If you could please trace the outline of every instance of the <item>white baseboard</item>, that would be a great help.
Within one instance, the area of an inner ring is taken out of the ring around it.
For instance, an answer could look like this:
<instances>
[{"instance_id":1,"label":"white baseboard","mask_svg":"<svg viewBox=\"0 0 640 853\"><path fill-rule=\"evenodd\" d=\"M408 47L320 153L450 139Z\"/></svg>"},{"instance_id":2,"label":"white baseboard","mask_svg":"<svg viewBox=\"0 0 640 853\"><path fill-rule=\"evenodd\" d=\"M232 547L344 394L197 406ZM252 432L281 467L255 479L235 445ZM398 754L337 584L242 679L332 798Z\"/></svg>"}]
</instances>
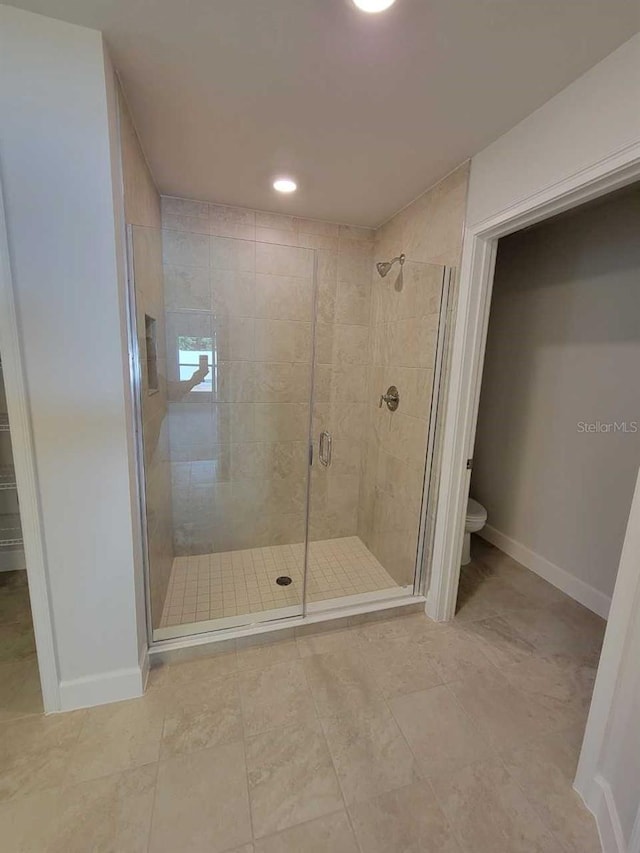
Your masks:
<instances>
[{"instance_id":1,"label":"white baseboard","mask_svg":"<svg viewBox=\"0 0 640 853\"><path fill-rule=\"evenodd\" d=\"M487 524L477 535L489 542L533 572L537 574L566 594L603 618L607 620L611 602L611 599L603 593L536 553Z\"/></svg>"},{"instance_id":2,"label":"white baseboard","mask_svg":"<svg viewBox=\"0 0 640 853\"><path fill-rule=\"evenodd\" d=\"M596 820L600 837L603 853L632 853L632 848L628 848L625 839L615 801L610 784L598 773L593 780L588 797L585 801L585 805L593 814Z\"/></svg>"},{"instance_id":3,"label":"white baseboard","mask_svg":"<svg viewBox=\"0 0 640 853\"><path fill-rule=\"evenodd\" d=\"M121 701L142 696L149 667L148 653L145 653L140 666L60 682L60 711L68 711Z\"/></svg>"}]
</instances>

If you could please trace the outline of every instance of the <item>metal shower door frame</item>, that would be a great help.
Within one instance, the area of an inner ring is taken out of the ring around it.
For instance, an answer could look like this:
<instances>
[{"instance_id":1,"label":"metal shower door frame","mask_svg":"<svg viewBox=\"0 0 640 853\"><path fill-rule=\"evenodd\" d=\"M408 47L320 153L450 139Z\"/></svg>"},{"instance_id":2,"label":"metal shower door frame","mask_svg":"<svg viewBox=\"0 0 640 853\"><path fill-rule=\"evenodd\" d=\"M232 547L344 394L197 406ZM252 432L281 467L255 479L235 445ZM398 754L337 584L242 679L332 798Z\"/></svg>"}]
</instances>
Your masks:
<instances>
[{"instance_id":1,"label":"metal shower door frame","mask_svg":"<svg viewBox=\"0 0 640 853\"><path fill-rule=\"evenodd\" d=\"M451 341L449 317L452 305L452 293L456 272L455 268L444 265L443 269L435 363L430 408L429 427L418 544L416 558L416 568L414 582L414 595L425 596L430 581L435 523L435 512L429 512L437 506L440 470L435 464L437 450L442 437L443 415L447 379L445 371Z\"/></svg>"}]
</instances>

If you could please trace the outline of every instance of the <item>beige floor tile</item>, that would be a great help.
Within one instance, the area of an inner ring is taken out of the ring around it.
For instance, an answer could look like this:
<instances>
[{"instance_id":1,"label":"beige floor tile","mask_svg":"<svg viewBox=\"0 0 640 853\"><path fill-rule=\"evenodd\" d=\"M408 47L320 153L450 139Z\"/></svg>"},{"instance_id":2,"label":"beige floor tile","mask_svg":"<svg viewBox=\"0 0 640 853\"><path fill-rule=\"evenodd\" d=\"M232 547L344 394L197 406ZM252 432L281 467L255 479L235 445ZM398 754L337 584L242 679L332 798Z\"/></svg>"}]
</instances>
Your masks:
<instances>
[{"instance_id":1,"label":"beige floor tile","mask_svg":"<svg viewBox=\"0 0 640 853\"><path fill-rule=\"evenodd\" d=\"M368 801L351 806L349 810L361 850L367 853L460 853L460 848L430 786L426 783L416 783L406 787L386 793Z\"/></svg>"},{"instance_id":2,"label":"beige floor tile","mask_svg":"<svg viewBox=\"0 0 640 853\"><path fill-rule=\"evenodd\" d=\"M572 787L576 766L574 739L576 729L572 728L569 732L558 732L535 740L522 747L503 752L502 757L509 772L519 785L545 822L561 839L566 849L572 853L600 853L601 846L595 821Z\"/></svg>"},{"instance_id":3,"label":"beige floor tile","mask_svg":"<svg viewBox=\"0 0 640 853\"><path fill-rule=\"evenodd\" d=\"M404 615L403 628L409 638L417 643L421 643L431 638L431 636L443 630L444 626L428 617L421 608L420 611L410 614Z\"/></svg>"},{"instance_id":4,"label":"beige floor tile","mask_svg":"<svg viewBox=\"0 0 640 853\"><path fill-rule=\"evenodd\" d=\"M460 575L460 584L458 596L459 607L457 615L463 619L466 610L467 615L478 616L484 610L495 615L510 610L517 610L524 607L531 607L532 600L501 578L483 576L474 563L467 566L463 566Z\"/></svg>"},{"instance_id":5,"label":"beige floor tile","mask_svg":"<svg viewBox=\"0 0 640 853\"><path fill-rule=\"evenodd\" d=\"M145 696L148 696L160 690L166 686L171 678L170 673L171 667L165 664L157 664L150 667L145 687Z\"/></svg>"},{"instance_id":6,"label":"beige floor tile","mask_svg":"<svg viewBox=\"0 0 640 853\"><path fill-rule=\"evenodd\" d=\"M0 625L5 625L15 623L31 623L31 616L28 587L21 588L9 587L2 585L0 587Z\"/></svg>"},{"instance_id":7,"label":"beige floor tile","mask_svg":"<svg viewBox=\"0 0 640 853\"><path fill-rule=\"evenodd\" d=\"M236 675L228 677L189 682L176 691L171 687L165 690L162 700L165 711L161 748L161 757L166 758L241 740L243 736L243 728L237 679Z\"/></svg>"},{"instance_id":8,"label":"beige floor tile","mask_svg":"<svg viewBox=\"0 0 640 853\"><path fill-rule=\"evenodd\" d=\"M240 649L236 653L238 670L262 669L299 658L298 647L295 640L286 640L284 641L268 642Z\"/></svg>"},{"instance_id":9,"label":"beige floor tile","mask_svg":"<svg viewBox=\"0 0 640 853\"><path fill-rule=\"evenodd\" d=\"M235 649L218 653L214 652L195 659L152 668L147 687L148 691L158 688L162 688L168 684L178 688L189 682L207 680L227 676L237 672L237 661Z\"/></svg>"},{"instance_id":10,"label":"beige floor tile","mask_svg":"<svg viewBox=\"0 0 640 853\"><path fill-rule=\"evenodd\" d=\"M567 728L572 727L576 730L584 731L591 701L597 668L591 665L576 663L560 663L555 659L548 659L538 656L533 656L520 664L503 667L501 671L508 681L525 695L533 698L536 703L544 707L554 722L554 728Z\"/></svg>"},{"instance_id":11,"label":"beige floor tile","mask_svg":"<svg viewBox=\"0 0 640 853\"><path fill-rule=\"evenodd\" d=\"M36 653L35 640L32 626L30 620L22 622L2 625L0 623L0 663L10 661L30 658L34 658Z\"/></svg>"},{"instance_id":12,"label":"beige floor tile","mask_svg":"<svg viewBox=\"0 0 640 853\"><path fill-rule=\"evenodd\" d=\"M486 610L520 602L514 591L536 602L536 607L513 607L487 619L466 618L443 627L418 614L364 623L348 628L333 624L320 634L290 633L273 643L212 655L152 670L145 699L58 717L31 716L8 721L1 703L22 680L14 665L33 667L33 658L0 664L0 784L0 845L18 853L44 853L48 851L118 853L145 850L152 795L156 791L150 852L277 853L356 853L353 831L343 807L346 795L362 853L430 853L525 853L590 853L599 849L593 823L571 789L605 623L493 549L486 566L474 557L475 579L492 581L480 602ZM251 841L251 808L260 840ZM340 543L347 552L357 548L357 541ZM433 678L446 683L419 690ZM247 763L240 738L247 735ZM339 546L323 543L329 553Z\"/></svg>"},{"instance_id":13,"label":"beige floor tile","mask_svg":"<svg viewBox=\"0 0 640 853\"><path fill-rule=\"evenodd\" d=\"M0 665L0 722L36 714L41 714L43 709L39 673L37 662L35 658L26 659L8 662Z\"/></svg>"},{"instance_id":14,"label":"beige floor tile","mask_svg":"<svg viewBox=\"0 0 640 853\"><path fill-rule=\"evenodd\" d=\"M538 816L516 783L499 760L493 759L466 767L452 774L434 780L433 785L438 800L463 849L469 853L547 853L561 853L562 847Z\"/></svg>"},{"instance_id":15,"label":"beige floor tile","mask_svg":"<svg viewBox=\"0 0 640 853\"><path fill-rule=\"evenodd\" d=\"M45 853L51 836L51 829L60 811L61 797L61 788L51 788L30 795L0 803L0 837L2 849L15 853Z\"/></svg>"},{"instance_id":16,"label":"beige floor tile","mask_svg":"<svg viewBox=\"0 0 640 853\"><path fill-rule=\"evenodd\" d=\"M571 632L572 640L575 645L578 659L584 658L588 663L597 663L599 658L606 628L606 621L567 596L564 596L561 602L552 605L549 609L554 616L558 616ZM556 651L562 657L562 648Z\"/></svg>"},{"instance_id":17,"label":"beige floor tile","mask_svg":"<svg viewBox=\"0 0 640 853\"><path fill-rule=\"evenodd\" d=\"M538 652L547 657L554 657L561 661L571 661L597 665L601 648L602 637L591 621L580 613L585 610L568 599L568 605L555 605L543 608L539 607L514 611L504 614L504 618L518 633L532 644ZM594 620L599 618L591 614Z\"/></svg>"},{"instance_id":18,"label":"beige floor tile","mask_svg":"<svg viewBox=\"0 0 640 853\"><path fill-rule=\"evenodd\" d=\"M472 534L471 539L471 564L476 574L486 578L493 577L507 579L513 571L521 570L522 566L506 554L479 536Z\"/></svg>"},{"instance_id":19,"label":"beige floor tile","mask_svg":"<svg viewBox=\"0 0 640 853\"><path fill-rule=\"evenodd\" d=\"M550 610L556 615L560 617L577 631L584 632L597 646L602 644L607 625L606 620L567 595L563 595L558 603L551 605Z\"/></svg>"},{"instance_id":20,"label":"beige floor tile","mask_svg":"<svg viewBox=\"0 0 640 853\"><path fill-rule=\"evenodd\" d=\"M440 676L422 646L409 639L391 639L385 640L362 642L362 654L365 663L377 682L384 696L388 698L429 688L442 682Z\"/></svg>"},{"instance_id":21,"label":"beige floor tile","mask_svg":"<svg viewBox=\"0 0 640 853\"><path fill-rule=\"evenodd\" d=\"M485 602L498 614L516 609L526 608L532 605L533 599L513 586L508 580L504 579L491 577L480 581L479 585L474 594L475 598Z\"/></svg>"},{"instance_id":22,"label":"beige floor tile","mask_svg":"<svg viewBox=\"0 0 640 853\"><path fill-rule=\"evenodd\" d=\"M514 569L527 571L521 564L494 545L477 534L472 534L471 539L471 549L472 561L474 564L478 562L488 567L491 573L499 577L507 577Z\"/></svg>"},{"instance_id":23,"label":"beige floor tile","mask_svg":"<svg viewBox=\"0 0 640 853\"><path fill-rule=\"evenodd\" d=\"M548 606L561 601L566 597L561 591L537 575L523 567L519 564L507 557L509 561L500 574L501 579L523 595L529 603L539 606Z\"/></svg>"},{"instance_id":24,"label":"beige floor tile","mask_svg":"<svg viewBox=\"0 0 640 853\"><path fill-rule=\"evenodd\" d=\"M307 657L317 654L339 654L349 651L360 651L360 637L355 629L346 628L298 637L296 641L300 657Z\"/></svg>"},{"instance_id":25,"label":"beige floor tile","mask_svg":"<svg viewBox=\"0 0 640 853\"><path fill-rule=\"evenodd\" d=\"M487 657L479 647L477 642L457 627L442 627L424 639L419 648L419 653L426 655L444 684L467 676L481 672L493 666Z\"/></svg>"},{"instance_id":26,"label":"beige floor tile","mask_svg":"<svg viewBox=\"0 0 640 853\"><path fill-rule=\"evenodd\" d=\"M246 735L249 736L290 725L303 725L315 721L315 708L301 661L295 660L260 670L252 670L238 674L242 711Z\"/></svg>"},{"instance_id":27,"label":"beige floor tile","mask_svg":"<svg viewBox=\"0 0 640 853\"><path fill-rule=\"evenodd\" d=\"M450 690L443 685L431 689L399 697L390 702L390 708L412 751L416 758L422 775L427 778L450 772L489 756L490 751L485 738L463 710Z\"/></svg>"},{"instance_id":28,"label":"beige floor tile","mask_svg":"<svg viewBox=\"0 0 640 853\"><path fill-rule=\"evenodd\" d=\"M156 798L151 827L149 853L220 853L251 842L251 825L246 780L246 770L243 746L239 742L159 762Z\"/></svg>"},{"instance_id":29,"label":"beige floor tile","mask_svg":"<svg viewBox=\"0 0 640 853\"><path fill-rule=\"evenodd\" d=\"M517 635L522 638L537 652L541 651L544 645L555 643L559 641L561 632L567 633L566 627L562 625L561 620L551 612L550 608L533 606L532 607L504 614L504 620Z\"/></svg>"},{"instance_id":30,"label":"beige floor tile","mask_svg":"<svg viewBox=\"0 0 640 853\"><path fill-rule=\"evenodd\" d=\"M512 664L517 664L525 660L536 652L533 644L524 637L502 616L497 616L486 619L473 621L462 626L464 635L470 639L494 665L500 668Z\"/></svg>"},{"instance_id":31,"label":"beige floor tile","mask_svg":"<svg viewBox=\"0 0 640 853\"><path fill-rule=\"evenodd\" d=\"M456 607L455 620L459 622L488 618L497 615L497 611L488 597L483 593L481 580L472 569L466 566L461 572Z\"/></svg>"},{"instance_id":32,"label":"beige floor tile","mask_svg":"<svg viewBox=\"0 0 640 853\"><path fill-rule=\"evenodd\" d=\"M141 768L68 787L60 792L57 814L50 827L50 839L46 853L84 853L88 851L108 851L112 853L146 853L156 784L157 765L149 765Z\"/></svg>"},{"instance_id":33,"label":"beige floor tile","mask_svg":"<svg viewBox=\"0 0 640 853\"><path fill-rule=\"evenodd\" d=\"M359 853L359 849L348 818L344 810L317 819L308 823L298 825L275 835L257 841L255 847L255 853Z\"/></svg>"},{"instance_id":34,"label":"beige floor tile","mask_svg":"<svg viewBox=\"0 0 640 853\"><path fill-rule=\"evenodd\" d=\"M477 536L472 536L472 558L471 569L478 577L499 579L509 585L527 598L529 605L546 606L563 600L566 596L559 590L539 576L528 570L509 556Z\"/></svg>"},{"instance_id":35,"label":"beige floor tile","mask_svg":"<svg viewBox=\"0 0 640 853\"><path fill-rule=\"evenodd\" d=\"M69 770L71 753L77 741L86 711L81 711L60 715L28 717L2 724L0 735L0 801L16 796L23 796L46 788L59 786L64 782Z\"/></svg>"},{"instance_id":36,"label":"beige floor tile","mask_svg":"<svg viewBox=\"0 0 640 853\"><path fill-rule=\"evenodd\" d=\"M248 739L246 747L250 799L254 833L257 838L275 833L290 827L336 811L344 806L338 782L322 732L317 725L280 728Z\"/></svg>"},{"instance_id":37,"label":"beige floor tile","mask_svg":"<svg viewBox=\"0 0 640 853\"><path fill-rule=\"evenodd\" d=\"M341 654L327 654L315 655L302 659L306 675L319 716L329 716L352 709L356 710L370 703L374 703L382 698L381 690L374 677L366 667L362 656L352 650Z\"/></svg>"},{"instance_id":38,"label":"beige floor tile","mask_svg":"<svg viewBox=\"0 0 640 853\"><path fill-rule=\"evenodd\" d=\"M415 759L393 716L384 702L366 704L357 710L353 710L322 718L321 722L343 793L347 804L363 801L379 794L411 783L420 777Z\"/></svg>"},{"instance_id":39,"label":"beige floor tile","mask_svg":"<svg viewBox=\"0 0 640 853\"><path fill-rule=\"evenodd\" d=\"M158 761L164 713L158 704L145 697L86 710L82 728L70 758L69 779L74 782L96 778Z\"/></svg>"},{"instance_id":40,"label":"beige floor tile","mask_svg":"<svg viewBox=\"0 0 640 853\"><path fill-rule=\"evenodd\" d=\"M574 779L586 731L582 728L576 729L573 727L562 732L556 732L550 733L549 738L554 734L563 734L566 745L566 764L564 767L567 777L570 778L572 785Z\"/></svg>"},{"instance_id":41,"label":"beige floor tile","mask_svg":"<svg viewBox=\"0 0 640 853\"><path fill-rule=\"evenodd\" d=\"M510 684L497 670L488 671L451 683L447 686L453 693L466 713L495 748L520 744L537 736L557 728L557 723L547 711L545 707L529 695L525 695Z\"/></svg>"},{"instance_id":42,"label":"beige floor tile","mask_svg":"<svg viewBox=\"0 0 640 853\"><path fill-rule=\"evenodd\" d=\"M394 618L365 622L356 629L360 635L363 641L381 641L393 639L404 639L419 643L424 638L439 630L441 626L427 617L423 612Z\"/></svg>"}]
</instances>

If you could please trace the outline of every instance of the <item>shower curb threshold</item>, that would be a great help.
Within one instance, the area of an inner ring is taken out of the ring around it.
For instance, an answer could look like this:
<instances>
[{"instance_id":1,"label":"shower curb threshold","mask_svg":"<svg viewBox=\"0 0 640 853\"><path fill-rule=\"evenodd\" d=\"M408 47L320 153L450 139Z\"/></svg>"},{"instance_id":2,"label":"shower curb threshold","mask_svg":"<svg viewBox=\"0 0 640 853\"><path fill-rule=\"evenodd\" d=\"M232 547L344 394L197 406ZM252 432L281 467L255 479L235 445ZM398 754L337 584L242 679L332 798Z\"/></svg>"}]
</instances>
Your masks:
<instances>
[{"instance_id":1,"label":"shower curb threshold","mask_svg":"<svg viewBox=\"0 0 640 853\"><path fill-rule=\"evenodd\" d=\"M356 603L338 608L309 611L306 616L285 617L275 621L258 623L196 634L190 634L177 638L156 640L149 649L151 667L205 654L212 651L220 651L298 636L302 636L326 630L329 623L334 623L337 630L364 619L368 616L383 618L391 611L410 612L416 611L425 612L426 598L422 595L411 594L381 600Z\"/></svg>"}]
</instances>

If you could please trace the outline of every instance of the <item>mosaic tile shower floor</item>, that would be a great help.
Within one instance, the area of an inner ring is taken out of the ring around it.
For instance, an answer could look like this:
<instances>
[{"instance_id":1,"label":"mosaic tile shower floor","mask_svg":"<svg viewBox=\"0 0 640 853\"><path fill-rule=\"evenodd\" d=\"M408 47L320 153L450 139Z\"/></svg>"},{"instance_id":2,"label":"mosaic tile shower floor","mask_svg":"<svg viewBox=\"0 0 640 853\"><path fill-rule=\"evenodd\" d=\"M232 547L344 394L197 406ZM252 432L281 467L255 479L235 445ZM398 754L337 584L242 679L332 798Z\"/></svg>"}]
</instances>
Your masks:
<instances>
[{"instance_id":1,"label":"mosaic tile shower floor","mask_svg":"<svg viewBox=\"0 0 640 853\"><path fill-rule=\"evenodd\" d=\"M300 543L228 552L175 558L160 624L161 628L177 625L236 616L298 605L302 603L304 545ZM359 538L355 536L310 542L308 589L308 602L316 602L391 589L398 589L398 585ZM287 586L279 586L275 580L280 576L289 576L292 582Z\"/></svg>"}]
</instances>

